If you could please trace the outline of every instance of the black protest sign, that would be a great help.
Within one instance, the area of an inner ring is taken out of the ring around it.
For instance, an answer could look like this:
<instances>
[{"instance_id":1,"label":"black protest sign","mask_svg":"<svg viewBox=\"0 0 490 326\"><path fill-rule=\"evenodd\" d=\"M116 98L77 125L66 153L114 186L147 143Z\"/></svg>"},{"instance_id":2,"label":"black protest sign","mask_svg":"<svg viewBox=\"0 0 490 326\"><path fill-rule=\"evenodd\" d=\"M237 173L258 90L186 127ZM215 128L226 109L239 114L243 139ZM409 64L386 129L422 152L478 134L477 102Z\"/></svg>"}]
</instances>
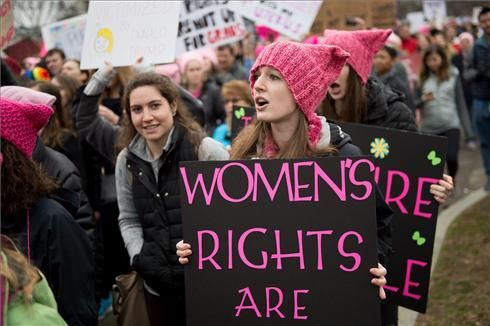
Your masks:
<instances>
[{"instance_id":1,"label":"black protest sign","mask_svg":"<svg viewBox=\"0 0 490 326\"><path fill-rule=\"evenodd\" d=\"M239 132L245 127L252 123L254 117L256 113L256 111L254 107L236 106L234 104L233 109L231 127L231 140L235 139Z\"/></svg>"},{"instance_id":2,"label":"black protest sign","mask_svg":"<svg viewBox=\"0 0 490 326\"><path fill-rule=\"evenodd\" d=\"M387 203L393 210L395 214L392 223L394 252L389 261L386 291L389 300L397 304L422 313L426 312L434 240L438 213L438 204L430 193L430 185L437 182L442 177L447 149L447 142L445 138L383 128L356 124L340 123L342 129L352 137L354 144L360 147L363 153L372 155L376 166L375 179Z\"/></svg>"},{"instance_id":3,"label":"black protest sign","mask_svg":"<svg viewBox=\"0 0 490 326\"><path fill-rule=\"evenodd\" d=\"M180 164L184 240L191 244L193 253L185 269L187 325L380 325L378 287L370 284L372 277L368 269L377 266L375 200L372 173L374 166L365 156L354 159L329 158L306 160L258 160L215 162L184 162Z\"/></svg>"}]
</instances>

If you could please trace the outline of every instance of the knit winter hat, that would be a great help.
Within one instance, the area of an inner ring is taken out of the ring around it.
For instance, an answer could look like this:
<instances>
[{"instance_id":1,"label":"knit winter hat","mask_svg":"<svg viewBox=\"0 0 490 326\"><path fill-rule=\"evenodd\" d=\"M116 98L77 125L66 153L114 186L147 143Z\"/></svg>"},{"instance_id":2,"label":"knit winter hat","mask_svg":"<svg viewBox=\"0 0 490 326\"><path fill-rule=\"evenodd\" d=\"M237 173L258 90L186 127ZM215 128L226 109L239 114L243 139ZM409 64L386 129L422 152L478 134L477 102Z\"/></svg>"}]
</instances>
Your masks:
<instances>
[{"instance_id":1,"label":"knit winter hat","mask_svg":"<svg viewBox=\"0 0 490 326\"><path fill-rule=\"evenodd\" d=\"M0 136L11 143L19 149L27 158L31 159L36 142L38 132L45 126L54 111L48 106L40 104L24 103L20 103L6 98L0 97Z\"/></svg>"},{"instance_id":2,"label":"knit winter hat","mask_svg":"<svg viewBox=\"0 0 490 326\"><path fill-rule=\"evenodd\" d=\"M56 97L50 94L30 89L25 87L17 86L0 86L0 92L1 96L14 101L22 103L26 103L43 104L52 107L53 103L56 101Z\"/></svg>"},{"instance_id":3,"label":"knit winter hat","mask_svg":"<svg viewBox=\"0 0 490 326\"><path fill-rule=\"evenodd\" d=\"M266 46L255 62L250 72L249 78L253 95L255 80L255 74L258 69L265 66L271 67L279 71L284 79L296 102L304 114L309 124L309 141L311 146L315 146L320 137L321 129L321 122L315 111L318 106L325 97L331 83L336 80L348 58L349 54L340 48L335 46L305 44L287 41L279 41Z\"/></svg>"},{"instance_id":4,"label":"knit winter hat","mask_svg":"<svg viewBox=\"0 0 490 326\"><path fill-rule=\"evenodd\" d=\"M184 74L187 66L189 62L193 60L199 62L202 66L203 62L203 58L201 54L196 51L191 51L193 52L187 52L183 54L176 59L176 61L180 68L181 72L181 74Z\"/></svg>"},{"instance_id":5,"label":"knit winter hat","mask_svg":"<svg viewBox=\"0 0 490 326\"><path fill-rule=\"evenodd\" d=\"M381 29L375 30L345 31L331 30L324 30L324 36L323 43L329 45L336 45L347 51L351 54L347 62L354 70L361 79L364 84L366 84L370 73L374 56L380 48L382 48L385 42L392 31L388 29L382 30Z\"/></svg>"}]
</instances>

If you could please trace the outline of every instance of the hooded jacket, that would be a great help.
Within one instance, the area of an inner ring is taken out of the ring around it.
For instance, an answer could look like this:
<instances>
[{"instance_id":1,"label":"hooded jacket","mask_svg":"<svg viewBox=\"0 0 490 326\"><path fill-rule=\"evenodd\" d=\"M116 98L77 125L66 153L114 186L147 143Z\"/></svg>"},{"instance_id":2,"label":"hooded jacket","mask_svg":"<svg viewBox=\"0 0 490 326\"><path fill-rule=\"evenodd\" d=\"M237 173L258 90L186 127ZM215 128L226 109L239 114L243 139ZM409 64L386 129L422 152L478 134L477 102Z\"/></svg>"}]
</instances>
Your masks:
<instances>
[{"instance_id":1,"label":"hooded jacket","mask_svg":"<svg viewBox=\"0 0 490 326\"><path fill-rule=\"evenodd\" d=\"M27 257L30 249L30 257L32 264L42 271L54 293L61 317L71 326L86 325L95 325L97 320L97 312L95 294L95 279L94 260L90 244L86 235L68 212L55 200L44 197L37 201L29 211L29 225L27 222L26 213L22 216L2 216L2 233L11 237L19 246L20 251ZM28 241L28 225L30 233Z\"/></svg>"},{"instance_id":2,"label":"hooded jacket","mask_svg":"<svg viewBox=\"0 0 490 326\"><path fill-rule=\"evenodd\" d=\"M54 178L61 186L52 197L62 205L65 209L71 213L77 222L86 232L91 233L95 227L95 221L93 220L92 209L88 201L87 197L82 188L79 172L71 161L64 155L46 146L38 139L36 146L33 153L33 159L41 164L43 171L49 176Z\"/></svg>"},{"instance_id":3,"label":"hooded jacket","mask_svg":"<svg viewBox=\"0 0 490 326\"><path fill-rule=\"evenodd\" d=\"M417 132L414 115L404 102L404 96L398 91L390 88L374 78L370 77L366 85L367 97L367 118L361 123L366 124L401 130Z\"/></svg>"}]
</instances>

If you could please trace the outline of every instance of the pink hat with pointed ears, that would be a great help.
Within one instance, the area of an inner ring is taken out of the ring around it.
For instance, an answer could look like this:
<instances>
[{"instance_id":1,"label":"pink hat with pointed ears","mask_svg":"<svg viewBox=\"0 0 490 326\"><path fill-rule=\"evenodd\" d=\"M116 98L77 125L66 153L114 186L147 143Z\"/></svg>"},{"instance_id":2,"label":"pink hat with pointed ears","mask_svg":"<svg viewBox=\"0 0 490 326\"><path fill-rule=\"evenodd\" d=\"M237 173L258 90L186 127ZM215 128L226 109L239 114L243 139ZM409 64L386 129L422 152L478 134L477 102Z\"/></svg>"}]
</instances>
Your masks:
<instances>
[{"instance_id":1,"label":"pink hat with pointed ears","mask_svg":"<svg viewBox=\"0 0 490 326\"><path fill-rule=\"evenodd\" d=\"M328 30L328 29L324 31L324 37L323 42L327 45L336 45L349 52L351 55L347 61L348 64L353 68L364 84L366 84L370 73L374 56L379 49L381 49L392 31L388 29L367 30L353 31L348 31Z\"/></svg>"},{"instance_id":2,"label":"pink hat with pointed ears","mask_svg":"<svg viewBox=\"0 0 490 326\"><path fill-rule=\"evenodd\" d=\"M334 46L305 44L286 41L279 41L266 46L255 62L250 72L250 81L253 96L253 92L255 81L255 73L260 67L268 66L278 70L284 79L296 102L308 121L309 127L309 141L312 146L316 145L320 137L321 129L321 122L319 117L315 114L315 110L324 98L331 83L336 80L348 58L349 54L340 48Z\"/></svg>"},{"instance_id":3,"label":"pink hat with pointed ears","mask_svg":"<svg viewBox=\"0 0 490 326\"><path fill-rule=\"evenodd\" d=\"M28 158L32 158L32 154L35 146L38 132L46 125L54 111L49 106L41 104L25 103L21 103L2 97L0 99L0 136L14 145L18 149Z\"/></svg>"}]
</instances>

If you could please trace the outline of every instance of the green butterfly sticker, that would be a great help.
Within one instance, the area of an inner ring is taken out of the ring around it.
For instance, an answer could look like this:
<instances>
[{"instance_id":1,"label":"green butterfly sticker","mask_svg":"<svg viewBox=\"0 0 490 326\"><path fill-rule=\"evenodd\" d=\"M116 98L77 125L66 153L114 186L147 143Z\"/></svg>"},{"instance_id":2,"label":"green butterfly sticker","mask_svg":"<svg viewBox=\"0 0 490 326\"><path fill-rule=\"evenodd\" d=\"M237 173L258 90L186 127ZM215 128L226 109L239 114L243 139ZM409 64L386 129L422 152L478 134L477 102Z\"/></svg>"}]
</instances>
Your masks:
<instances>
[{"instance_id":1,"label":"green butterfly sticker","mask_svg":"<svg viewBox=\"0 0 490 326\"><path fill-rule=\"evenodd\" d=\"M239 119L241 119L244 115L245 117L245 110L242 106L241 108L237 110L236 109L234 113L236 118Z\"/></svg>"},{"instance_id":2,"label":"green butterfly sticker","mask_svg":"<svg viewBox=\"0 0 490 326\"><path fill-rule=\"evenodd\" d=\"M436 151L435 150L431 150L428 155L427 158L430 162L431 160L432 165L435 166L439 165L442 161L440 157L437 157Z\"/></svg>"},{"instance_id":3,"label":"green butterfly sticker","mask_svg":"<svg viewBox=\"0 0 490 326\"><path fill-rule=\"evenodd\" d=\"M426 238L422 237L419 231L415 231L412 236L412 240L416 241L416 242L418 246L422 246L426 241Z\"/></svg>"}]
</instances>

